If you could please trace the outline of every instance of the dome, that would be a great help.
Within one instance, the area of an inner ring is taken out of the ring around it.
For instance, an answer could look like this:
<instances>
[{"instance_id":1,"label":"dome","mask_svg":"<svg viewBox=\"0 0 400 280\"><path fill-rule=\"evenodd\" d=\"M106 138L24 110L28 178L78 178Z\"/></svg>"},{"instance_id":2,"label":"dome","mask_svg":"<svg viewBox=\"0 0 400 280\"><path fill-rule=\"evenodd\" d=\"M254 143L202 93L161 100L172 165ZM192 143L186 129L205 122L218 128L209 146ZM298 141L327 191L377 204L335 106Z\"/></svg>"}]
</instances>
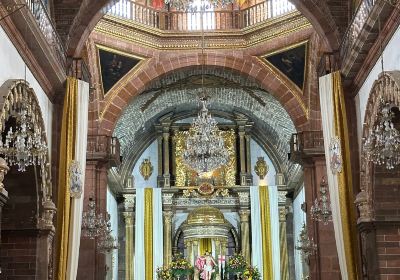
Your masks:
<instances>
[{"instance_id":1,"label":"dome","mask_svg":"<svg viewBox=\"0 0 400 280\"><path fill-rule=\"evenodd\" d=\"M225 222L224 216L220 210L216 208L208 206L203 206L195 209L188 215L187 222L188 225L199 224L224 224Z\"/></svg>"}]
</instances>

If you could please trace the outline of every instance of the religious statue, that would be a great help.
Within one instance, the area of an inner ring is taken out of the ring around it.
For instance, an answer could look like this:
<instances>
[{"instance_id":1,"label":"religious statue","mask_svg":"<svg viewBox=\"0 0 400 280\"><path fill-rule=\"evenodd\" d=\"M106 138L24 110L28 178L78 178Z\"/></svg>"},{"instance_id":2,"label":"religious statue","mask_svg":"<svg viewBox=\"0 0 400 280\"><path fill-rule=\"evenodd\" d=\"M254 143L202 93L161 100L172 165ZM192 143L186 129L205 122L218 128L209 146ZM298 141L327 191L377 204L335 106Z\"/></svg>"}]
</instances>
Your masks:
<instances>
[{"instance_id":1,"label":"religious statue","mask_svg":"<svg viewBox=\"0 0 400 280\"><path fill-rule=\"evenodd\" d=\"M206 251L204 256L199 256L196 261L196 267L201 273L200 275L201 279L206 280L211 280L212 273L216 270L214 268L216 265L216 263L214 259L210 253Z\"/></svg>"}]
</instances>

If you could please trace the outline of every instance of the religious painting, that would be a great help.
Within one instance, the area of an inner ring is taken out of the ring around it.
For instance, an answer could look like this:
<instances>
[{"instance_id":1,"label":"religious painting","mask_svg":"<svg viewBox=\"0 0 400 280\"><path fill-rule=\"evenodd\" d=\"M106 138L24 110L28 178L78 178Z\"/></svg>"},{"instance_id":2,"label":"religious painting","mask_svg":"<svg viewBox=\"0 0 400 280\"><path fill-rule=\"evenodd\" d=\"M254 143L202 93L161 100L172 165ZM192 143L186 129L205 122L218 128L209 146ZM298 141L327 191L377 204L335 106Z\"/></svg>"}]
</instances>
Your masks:
<instances>
[{"instance_id":1,"label":"religious painting","mask_svg":"<svg viewBox=\"0 0 400 280\"><path fill-rule=\"evenodd\" d=\"M302 43L302 44L287 48L283 50L280 50L270 54L263 56L264 60L275 68L284 75L291 81L300 89L303 90L304 83L305 79L306 66L307 56L307 43Z\"/></svg>"},{"instance_id":2,"label":"religious painting","mask_svg":"<svg viewBox=\"0 0 400 280\"><path fill-rule=\"evenodd\" d=\"M100 68L101 74L100 72L102 84L104 95L122 78L129 72L139 64L142 60L141 58L128 54L114 50L99 46L98 47L98 53Z\"/></svg>"},{"instance_id":3,"label":"religious painting","mask_svg":"<svg viewBox=\"0 0 400 280\"><path fill-rule=\"evenodd\" d=\"M236 185L236 136L234 130L222 131L222 136L224 140L224 143L229 155L229 159L227 164L213 171L209 174L205 174L201 179L198 175L197 172L186 165L183 160L183 154L188 131L179 131L174 135L175 147L175 173L175 185L178 187L198 187L202 185L210 184L214 186L232 187L232 186Z\"/></svg>"}]
</instances>

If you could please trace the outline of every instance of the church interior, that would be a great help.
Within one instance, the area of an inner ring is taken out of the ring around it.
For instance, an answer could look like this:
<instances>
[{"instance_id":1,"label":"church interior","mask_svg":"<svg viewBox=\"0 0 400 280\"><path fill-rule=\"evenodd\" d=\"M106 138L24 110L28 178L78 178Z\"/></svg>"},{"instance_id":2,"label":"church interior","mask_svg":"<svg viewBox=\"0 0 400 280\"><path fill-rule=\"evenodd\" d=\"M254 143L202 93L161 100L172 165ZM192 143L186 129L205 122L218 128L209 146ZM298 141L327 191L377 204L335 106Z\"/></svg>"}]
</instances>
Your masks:
<instances>
[{"instance_id":1,"label":"church interior","mask_svg":"<svg viewBox=\"0 0 400 280\"><path fill-rule=\"evenodd\" d=\"M235 280L400 280L400 0L0 0L0 280Z\"/></svg>"}]
</instances>

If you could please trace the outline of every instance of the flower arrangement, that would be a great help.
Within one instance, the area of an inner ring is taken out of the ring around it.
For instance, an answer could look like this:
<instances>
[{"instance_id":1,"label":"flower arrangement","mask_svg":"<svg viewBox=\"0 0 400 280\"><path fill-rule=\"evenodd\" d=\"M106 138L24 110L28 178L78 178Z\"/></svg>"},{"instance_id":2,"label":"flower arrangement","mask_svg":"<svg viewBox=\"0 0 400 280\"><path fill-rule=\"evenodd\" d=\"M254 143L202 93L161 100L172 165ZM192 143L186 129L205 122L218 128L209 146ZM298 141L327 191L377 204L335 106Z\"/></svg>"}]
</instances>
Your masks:
<instances>
[{"instance_id":1,"label":"flower arrangement","mask_svg":"<svg viewBox=\"0 0 400 280\"><path fill-rule=\"evenodd\" d=\"M158 279L163 280L171 280L173 279L173 275L170 267L164 266L157 268L157 271L156 271Z\"/></svg>"},{"instance_id":2,"label":"flower arrangement","mask_svg":"<svg viewBox=\"0 0 400 280\"><path fill-rule=\"evenodd\" d=\"M157 275L160 280L170 280L174 277L184 276L193 274L193 270L194 270L193 266L180 254L179 254L174 257L172 261L168 267L161 267L157 269Z\"/></svg>"},{"instance_id":3,"label":"flower arrangement","mask_svg":"<svg viewBox=\"0 0 400 280\"><path fill-rule=\"evenodd\" d=\"M258 268L251 266L247 266L242 275L244 280L261 280L261 276L259 271Z\"/></svg>"},{"instance_id":4,"label":"flower arrangement","mask_svg":"<svg viewBox=\"0 0 400 280\"><path fill-rule=\"evenodd\" d=\"M227 267L226 268L226 272L239 273L243 273L245 270L247 266L246 260L244 259L243 255L236 253L228 259Z\"/></svg>"}]
</instances>

